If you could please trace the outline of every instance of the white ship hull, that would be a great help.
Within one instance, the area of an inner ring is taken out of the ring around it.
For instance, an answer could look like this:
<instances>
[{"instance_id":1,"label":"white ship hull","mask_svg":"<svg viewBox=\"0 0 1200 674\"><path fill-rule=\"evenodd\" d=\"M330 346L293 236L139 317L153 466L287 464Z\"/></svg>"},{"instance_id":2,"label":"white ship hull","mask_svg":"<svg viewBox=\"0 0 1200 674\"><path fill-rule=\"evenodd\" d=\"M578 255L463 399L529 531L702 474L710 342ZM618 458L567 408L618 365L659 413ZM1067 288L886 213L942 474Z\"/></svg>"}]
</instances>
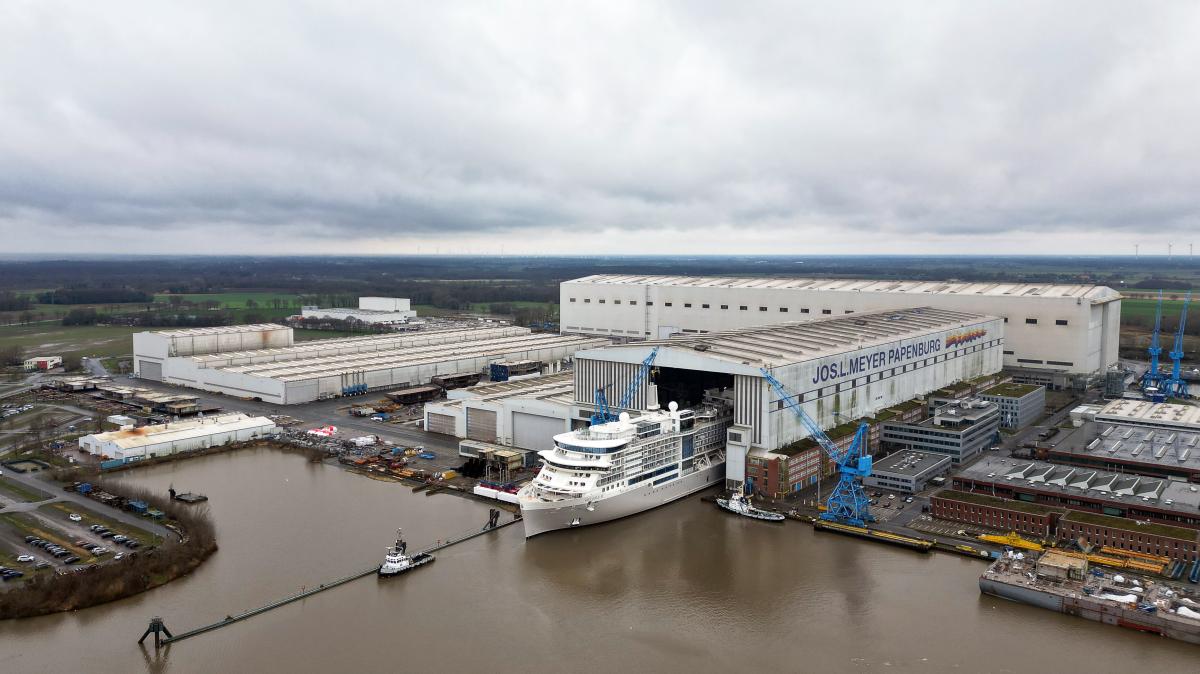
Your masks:
<instances>
[{"instance_id":1,"label":"white ship hull","mask_svg":"<svg viewBox=\"0 0 1200 674\"><path fill-rule=\"evenodd\" d=\"M574 499L552 502L521 498L520 505L526 538L550 531L602 523L636 514L674 501L711 486L722 484L725 478L725 462L721 461L706 468L661 485L646 484L618 494L591 501L584 499Z\"/></svg>"}]
</instances>

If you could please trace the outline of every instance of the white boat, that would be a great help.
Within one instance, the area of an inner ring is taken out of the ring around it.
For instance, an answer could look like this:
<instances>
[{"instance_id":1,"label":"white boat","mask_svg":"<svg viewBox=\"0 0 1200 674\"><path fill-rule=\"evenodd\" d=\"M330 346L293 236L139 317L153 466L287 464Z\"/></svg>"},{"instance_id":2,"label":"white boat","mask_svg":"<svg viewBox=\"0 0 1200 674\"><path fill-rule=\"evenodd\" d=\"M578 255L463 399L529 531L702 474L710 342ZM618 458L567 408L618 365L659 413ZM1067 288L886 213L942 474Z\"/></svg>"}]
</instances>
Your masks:
<instances>
[{"instance_id":1,"label":"white boat","mask_svg":"<svg viewBox=\"0 0 1200 674\"><path fill-rule=\"evenodd\" d=\"M729 498L718 498L716 501L719 507L736 514L765 521L780 522L786 519L784 515L779 513L768 511L753 507L750 502L750 498L738 492L734 492Z\"/></svg>"},{"instance_id":2,"label":"white boat","mask_svg":"<svg viewBox=\"0 0 1200 674\"><path fill-rule=\"evenodd\" d=\"M554 436L555 448L539 452L543 465L538 475L517 493L526 537L556 530L596 524L636 514L724 482L726 430L732 423L732 405L716 392L711 392L700 407L682 410L672 401L666 410L656 409L633 416L623 412L617 420Z\"/></svg>"},{"instance_id":3,"label":"white boat","mask_svg":"<svg viewBox=\"0 0 1200 674\"><path fill-rule=\"evenodd\" d=\"M411 557L406 555L407 544L402 537L402 531L398 528L396 543L387 549L384 562L378 569L378 577L388 577L402 574L417 567L435 561L435 556L425 553L419 553Z\"/></svg>"}]
</instances>

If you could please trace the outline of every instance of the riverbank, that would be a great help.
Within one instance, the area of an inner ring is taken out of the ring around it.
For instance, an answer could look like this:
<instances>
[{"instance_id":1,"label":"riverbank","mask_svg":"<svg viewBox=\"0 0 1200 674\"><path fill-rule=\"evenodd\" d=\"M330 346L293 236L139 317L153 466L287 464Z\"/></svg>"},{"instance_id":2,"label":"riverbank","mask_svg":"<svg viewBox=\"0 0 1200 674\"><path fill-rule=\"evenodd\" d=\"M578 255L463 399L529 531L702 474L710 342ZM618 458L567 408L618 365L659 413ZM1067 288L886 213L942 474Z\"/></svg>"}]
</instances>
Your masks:
<instances>
[{"instance_id":1,"label":"riverbank","mask_svg":"<svg viewBox=\"0 0 1200 674\"><path fill-rule=\"evenodd\" d=\"M140 500L163 512L166 519L162 524L177 534L180 541L152 549L124 553L124 558L60 573L35 577L21 586L11 588L0 594L0 620L26 618L93 607L137 595L189 575L218 550L213 521L207 510L195 510L156 495L145 488L102 480L94 482L97 489L121 495L132 500Z\"/></svg>"}]
</instances>

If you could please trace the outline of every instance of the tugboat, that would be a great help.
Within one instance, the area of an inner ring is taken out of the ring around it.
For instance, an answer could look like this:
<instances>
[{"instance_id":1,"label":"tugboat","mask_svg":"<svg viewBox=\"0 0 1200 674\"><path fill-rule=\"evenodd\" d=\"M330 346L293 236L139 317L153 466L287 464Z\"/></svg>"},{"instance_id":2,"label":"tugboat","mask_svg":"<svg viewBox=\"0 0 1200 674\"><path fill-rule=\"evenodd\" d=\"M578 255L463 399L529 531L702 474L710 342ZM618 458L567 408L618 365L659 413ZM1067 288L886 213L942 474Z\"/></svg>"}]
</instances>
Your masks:
<instances>
[{"instance_id":1,"label":"tugboat","mask_svg":"<svg viewBox=\"0 0 1200 674\"><path fill-rule=\"evenodd\" d=\"M435 561L435 556L425 553L419 553L411 557L406 555L407 544L402 537L402 530L398 528L396 543L387 549L384 563L378 568L378 577L390 577L405 573L417 567Z\"/></svg>"},{"instance_id":2,"label":"tugboat","mask_svg":"<svg viewBox=\"0 0 1200 674\"><path fill-rule=\"evenodd\" d=\"M756 508L751 505L750 499L739 492L735 492L728 499L722 498L716 500L719 507L735 514L766 521L781 522L785 520L785 515Z\"/></svg>"}]
</instances>

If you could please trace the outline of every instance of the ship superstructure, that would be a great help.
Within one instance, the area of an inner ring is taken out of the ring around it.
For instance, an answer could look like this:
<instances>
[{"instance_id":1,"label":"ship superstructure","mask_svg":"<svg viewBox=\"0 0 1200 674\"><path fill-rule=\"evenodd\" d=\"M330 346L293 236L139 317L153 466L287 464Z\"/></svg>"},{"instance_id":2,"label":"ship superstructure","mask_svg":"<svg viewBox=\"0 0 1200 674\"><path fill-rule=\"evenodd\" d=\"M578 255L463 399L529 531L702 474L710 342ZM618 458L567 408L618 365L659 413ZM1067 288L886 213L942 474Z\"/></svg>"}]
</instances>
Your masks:
<instances>
[{"instance_id":1,"label":"ship superstructure","mask_svg":"<svg viewBox=\"0 0 1200 674\"><path fill-rule=\"evenodd\" d=\"M705 396L704 403L688 410L671 403L666 410L656 409L633 415L622 413L617 420L554 436L555 448L539 452L543 466L538 475L518 493L527 538L551 530L595 524L635 514L724 482L726 429L733 423L730 401L715 391Z\"/></svg>"}]
</instances>

